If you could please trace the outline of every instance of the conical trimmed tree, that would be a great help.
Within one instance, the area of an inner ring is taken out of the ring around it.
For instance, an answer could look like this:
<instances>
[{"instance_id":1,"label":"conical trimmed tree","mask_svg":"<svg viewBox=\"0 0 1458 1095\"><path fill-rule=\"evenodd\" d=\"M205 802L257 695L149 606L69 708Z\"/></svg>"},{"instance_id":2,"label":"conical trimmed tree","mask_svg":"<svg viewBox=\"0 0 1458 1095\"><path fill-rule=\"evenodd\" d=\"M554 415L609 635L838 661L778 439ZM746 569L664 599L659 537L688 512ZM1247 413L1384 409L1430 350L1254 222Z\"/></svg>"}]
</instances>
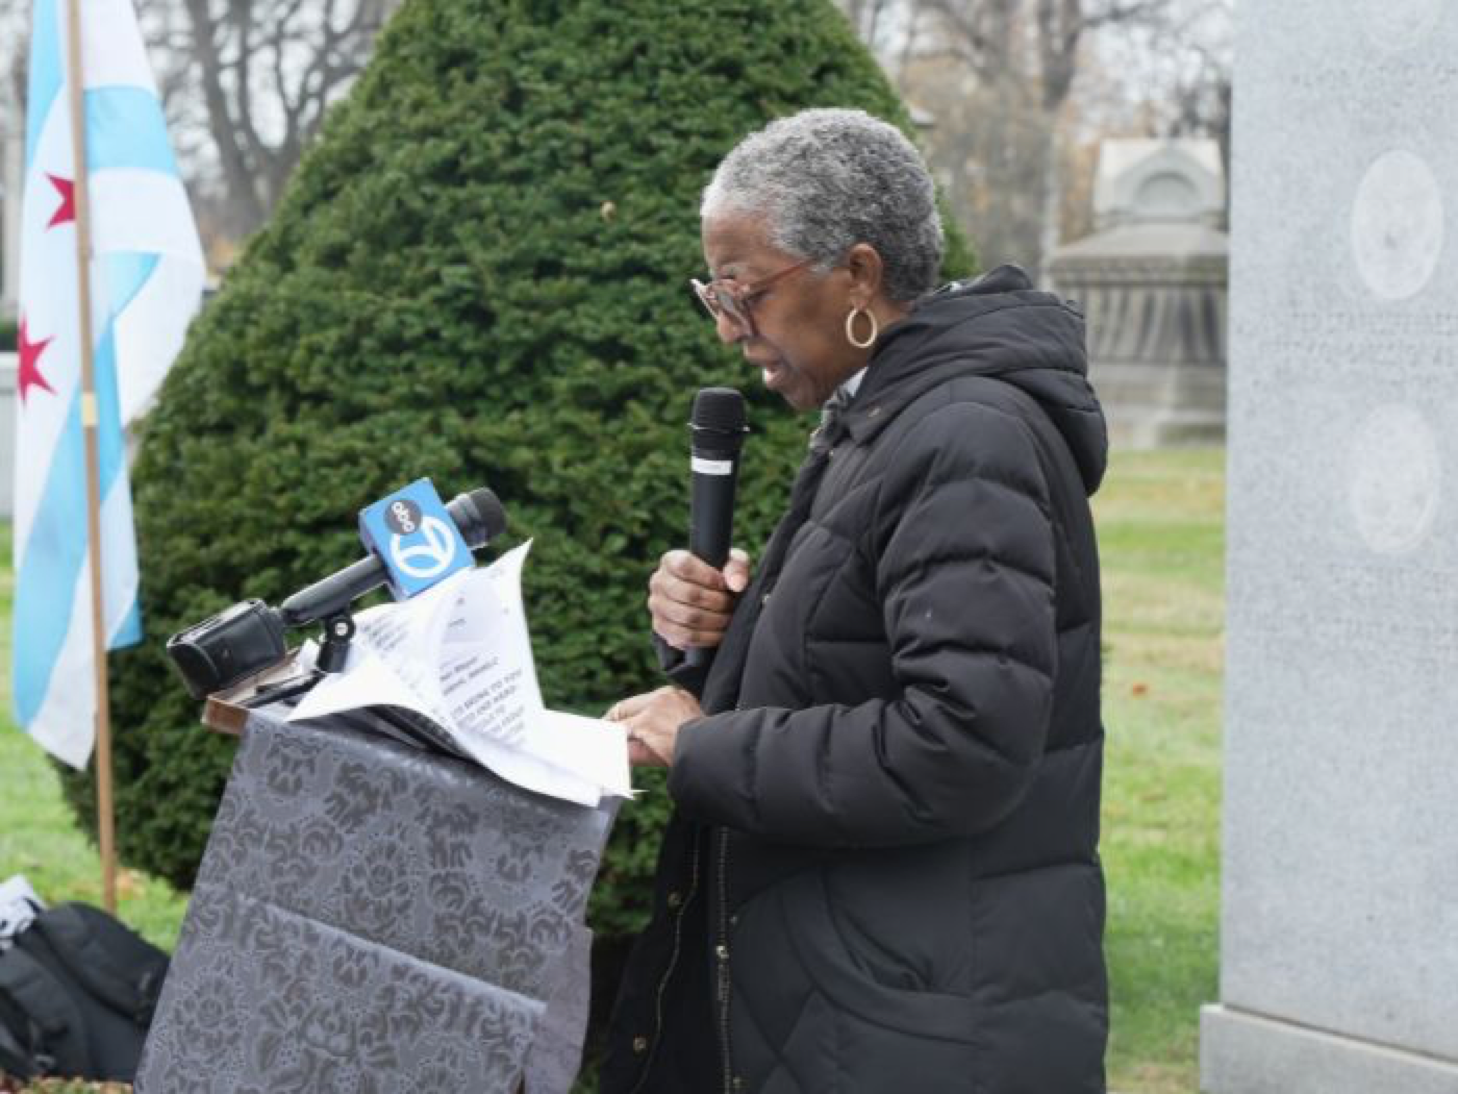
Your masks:
<instances>
[{"instance_id":1,"label":"conical trimmed tree","mask_svg":"<svg viewBox=\"0 0 1458 1095\"><path fill-rule=\"evenodd\" d=\"M408 0L380 39L375 59L300 166L279 208L198 320L149 420L134 477L147 643L113 658L119 848L124 859L186 887L192 880L230 763L233 743L199 729L196 709L164 659L164 637L247 595L278 600L360 554L351 519L358 508L417 476L431 476L446 497L485 482L506 502L514 539L536 538L525 587L541 679L550 704L596 713L615 698L659 684L646 639L644 584L660 552L686 540L685 424L693 392L711 383L743 387L750 399L753 436L746 448L735 539L757 554L784 502L809 424L794 419L716 339L685 284L701 267L697 198L717 160L743 135L774 117L811 105L859 106L907 127L907 115L878 68L829 1L625 0L614 1ZM656 832L668 808L660 793L624 810L594 900L594 926L609 937L637 929L646 913ZM73 776L67 786L76 809L91 820L91 781ZM971 256L954 237L946 271L966 274Z\"/></svg>"}]
</instances>

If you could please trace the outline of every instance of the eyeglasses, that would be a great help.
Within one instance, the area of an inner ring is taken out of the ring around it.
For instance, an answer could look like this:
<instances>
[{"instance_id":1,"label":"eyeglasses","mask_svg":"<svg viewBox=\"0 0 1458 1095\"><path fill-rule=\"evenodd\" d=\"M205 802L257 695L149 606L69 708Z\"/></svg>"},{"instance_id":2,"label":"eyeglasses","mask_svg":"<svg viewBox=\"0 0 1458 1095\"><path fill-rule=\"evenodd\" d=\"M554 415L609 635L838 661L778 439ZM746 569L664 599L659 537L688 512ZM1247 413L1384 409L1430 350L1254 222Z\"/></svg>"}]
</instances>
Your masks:
<instances>
[{"instance_id":1,"label":"eyeglasses","mask_svg":"<svg viewBox=\"0 0 1458 1095\"><path fill-rule=\"evenodd\" d=\"M707 284L693 278L690 282L699 300L711 317L716 320L722 315L744 331L751 339L758 336L751 309L754 301L776 282L812 264L813 259L807 259L748 284L740 285L732 279L712 279Z\"/></svg>"}]
</instances>

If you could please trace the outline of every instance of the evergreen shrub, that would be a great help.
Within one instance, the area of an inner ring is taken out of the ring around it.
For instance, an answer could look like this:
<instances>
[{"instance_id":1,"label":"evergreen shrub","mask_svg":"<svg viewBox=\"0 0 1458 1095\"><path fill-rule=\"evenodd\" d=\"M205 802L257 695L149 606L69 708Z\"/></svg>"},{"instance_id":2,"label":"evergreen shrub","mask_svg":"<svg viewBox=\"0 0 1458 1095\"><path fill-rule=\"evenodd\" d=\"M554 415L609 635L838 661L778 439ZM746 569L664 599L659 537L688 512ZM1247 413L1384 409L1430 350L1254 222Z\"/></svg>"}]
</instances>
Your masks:
<instances>
[{"instance_id":1,"label":"evergreen shrub","mask_svg":"<svg viewBox=\"0 0 1458 1095\"><path fill-rule=\"evenodd\" d=\"M702 269L697 199L715 163L743 135L774 117L811 105L859 106L910 128L895 93L829 0L618 0L614 1L406 0L351 95L332 112L269 224L252 242L194 327L149 419L134 478L147 642L113 657L118 833L122 858L185 887L192 882L230 763L234 743L198 728L198 712L164 658L165 636L247 596L279 600L361 554L352 516L361 506L419 476L431 476L444 497L486 483L508 507L512 542L535 538L524 586L541 680L549 704L598 715L614 700L661 684L646 636L645 583L662 551L686 542L687 420L692 394L703 385L737 385L750 399L753 434L746 445L735 540L757 555L783 505L810 426L767 393L736 351L719 346L686 281ZM593 899L593 927L609 939L636 930L646 917L657 834L669 807L659 792L624 808ZM90 779L67 779L77 812L94 821ZM965 275L971 255L954 236L946 271Z\"/></svg>"}]
</instances>

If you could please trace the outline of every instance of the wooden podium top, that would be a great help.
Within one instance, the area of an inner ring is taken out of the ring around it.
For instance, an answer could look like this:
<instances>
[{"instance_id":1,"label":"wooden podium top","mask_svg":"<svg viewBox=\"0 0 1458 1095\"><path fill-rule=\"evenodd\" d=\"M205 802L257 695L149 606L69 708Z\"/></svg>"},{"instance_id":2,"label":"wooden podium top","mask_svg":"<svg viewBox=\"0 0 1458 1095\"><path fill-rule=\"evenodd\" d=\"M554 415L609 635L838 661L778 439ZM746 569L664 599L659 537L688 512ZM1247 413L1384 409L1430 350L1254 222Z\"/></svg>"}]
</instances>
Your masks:
<instances>
[{"instance_id":1,"label":"wooden podium top","mask_svg":"<svg viewBox=\"0 0 1458 1095\"><path fill-rule=\"evenodd\" d=\"M287 694L293 685L306 686L313 678L313 671L302 667L298 661L299 649L295 649L283 660L229 688L210 695L205 702L201 718L203 724L213 731L241 737L253 702L265 693Z\"/></svg>"}]
</instances>

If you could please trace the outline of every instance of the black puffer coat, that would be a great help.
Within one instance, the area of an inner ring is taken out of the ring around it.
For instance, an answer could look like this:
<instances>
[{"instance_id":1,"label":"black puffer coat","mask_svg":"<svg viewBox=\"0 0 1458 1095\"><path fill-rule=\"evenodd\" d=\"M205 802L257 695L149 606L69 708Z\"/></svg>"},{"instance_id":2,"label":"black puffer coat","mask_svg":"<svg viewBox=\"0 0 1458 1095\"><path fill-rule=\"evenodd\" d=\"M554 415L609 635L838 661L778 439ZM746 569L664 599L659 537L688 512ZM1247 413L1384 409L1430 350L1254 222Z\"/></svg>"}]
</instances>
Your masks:
<instances>
[{"instance_id":1,"label":"black puffer coat","mask_svg":"<svg viewBox=\"0 0 1458 1095\"><path fill-rule=\"evenodd\" d=\"M603 1080L606 1090L936 1091L1101 1089L1108 1013L1101 945L1105 895L1097 851L1102 741L1098 559L1087 501L1105 469L1105 422L1085 375L1082 317L1008 266L931 296L884 336L828 457L810 460L701 690L706 716L681 729L669 786L678 810L662 851L656 918L634 952L619 1001Z\"/></svg>"}]
</instances>

